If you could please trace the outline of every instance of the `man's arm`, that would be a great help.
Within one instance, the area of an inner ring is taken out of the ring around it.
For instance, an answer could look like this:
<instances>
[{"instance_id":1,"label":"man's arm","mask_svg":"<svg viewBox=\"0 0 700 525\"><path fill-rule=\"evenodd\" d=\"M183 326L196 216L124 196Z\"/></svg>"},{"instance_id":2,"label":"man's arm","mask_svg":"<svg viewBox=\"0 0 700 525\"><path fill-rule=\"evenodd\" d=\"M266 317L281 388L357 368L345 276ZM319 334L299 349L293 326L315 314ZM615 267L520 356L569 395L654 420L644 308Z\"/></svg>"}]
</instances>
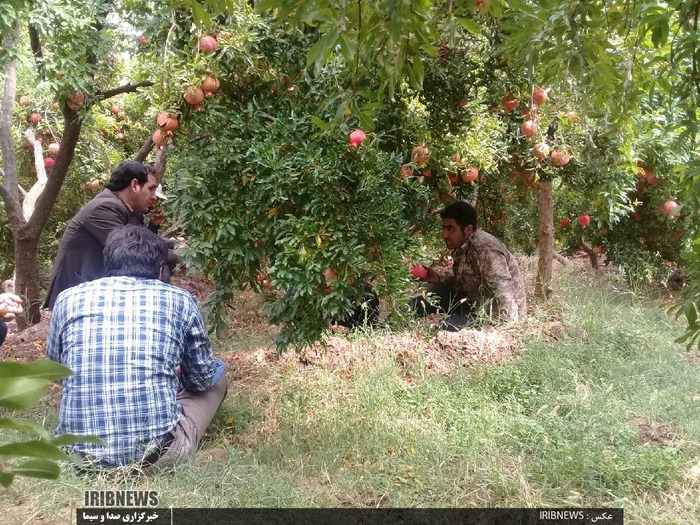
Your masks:
<instances>
[{"instance_id":1,"label":"man's arm","mask_svg":"<svg viewBox=\"0 0 700 525\"><path fill-rule=\"evenodd\" d=\"M186 390L195 392L208 390L222 378L226 368L224 363L219 359L215 359L213 355L210 341L207 335L202 316L196 301L190 295L184 313L185 317L191 319L190 323L185 334L185 351L182 357L180 378L183 386Z\"/></svg>"},{"instance_id":2,"label":"man's arm","mask_svg":"<svg viewBox=\"0 0 700 525\"><path fill-rule=\"evenodd\" d=\"M56 362L61 363L61 354L62 350L61 335L63 320L65 313L65 309L62 302L57 301L51 315L49 329L48 329L46 349L46 357L51 360Z\"/></svg>"}]
</instances>

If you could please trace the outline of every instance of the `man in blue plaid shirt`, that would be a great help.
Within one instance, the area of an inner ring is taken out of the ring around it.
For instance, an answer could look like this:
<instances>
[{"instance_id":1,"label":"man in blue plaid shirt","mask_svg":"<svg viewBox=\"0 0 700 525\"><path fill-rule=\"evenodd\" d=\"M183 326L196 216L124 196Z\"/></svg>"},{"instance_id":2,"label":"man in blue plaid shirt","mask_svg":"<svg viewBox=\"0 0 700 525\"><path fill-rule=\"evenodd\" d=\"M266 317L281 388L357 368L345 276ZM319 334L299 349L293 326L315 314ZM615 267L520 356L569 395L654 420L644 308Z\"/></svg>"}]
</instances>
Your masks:
<instances>
[{"instance_id":1,"label":"man in blue plaid shirt","mask_svg":"<svg viewBox=\"0 0 700 525\"><path fill-rule=\"evenodd\" d=\"M70 449L83 457L88 465L107 467L130 466L145 472L160 470L180 462L194 454L205 431L226 394L227 384L223 362L214 358L197 302L188 291L158 281L161 267L166 264L167 245L164 240L141 226L128 225L110 232L104 250L105 267L109 276L75 286L60 293L53 309L47 341L47 357L70 368L74 374L62 381L63 389L57 434L95 435L103 441L104 446L87 443L74 444Z\"/></svg>"}]
</instances>

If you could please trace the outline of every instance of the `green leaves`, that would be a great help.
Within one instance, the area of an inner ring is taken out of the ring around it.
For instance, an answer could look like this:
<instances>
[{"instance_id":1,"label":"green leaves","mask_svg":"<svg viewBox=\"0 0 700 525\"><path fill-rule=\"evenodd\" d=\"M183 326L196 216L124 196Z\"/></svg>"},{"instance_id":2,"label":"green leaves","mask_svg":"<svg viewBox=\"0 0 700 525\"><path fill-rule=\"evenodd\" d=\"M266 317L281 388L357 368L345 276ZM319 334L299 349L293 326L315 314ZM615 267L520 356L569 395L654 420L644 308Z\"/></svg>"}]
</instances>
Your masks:
<instances>
[{"instance_id":1,"label":"green leaves","mask_svg":"<svg viewBox=\"0 0 700 525\"><path fill-rule=\"evenodd\" d=\"M9 362L0 362L0 407L16 410L26 409L34 405L46 391L50 382L64 378L71 374L72 370L52 361L43 359L28 364Z\"/></svg>"},{"instance_id":2,"label":"green leaves","mask_svg":"<svg viewBox=\"0 0 700 525\"><path fill-rule=\"evenodd\" d=\"M0 456L34 458L18 464L14 464L0 460L0 485L8 487L16 475L52 479L57 478L61 470L55 461L69 461L68 455L57 447L81 442L102 443L99 439L92 437L65 435L52 438L42 426L28 421L19 421L9 417L1 417L0 428L32 433L40 439L29 441L21 441L0 445ZM28 364L13 362L0 362L0 407L16 410L31 408L46 391L51 382L67 377L72 373L70 369L52 361L42 359Z\"/></svg>"}]
</instances>

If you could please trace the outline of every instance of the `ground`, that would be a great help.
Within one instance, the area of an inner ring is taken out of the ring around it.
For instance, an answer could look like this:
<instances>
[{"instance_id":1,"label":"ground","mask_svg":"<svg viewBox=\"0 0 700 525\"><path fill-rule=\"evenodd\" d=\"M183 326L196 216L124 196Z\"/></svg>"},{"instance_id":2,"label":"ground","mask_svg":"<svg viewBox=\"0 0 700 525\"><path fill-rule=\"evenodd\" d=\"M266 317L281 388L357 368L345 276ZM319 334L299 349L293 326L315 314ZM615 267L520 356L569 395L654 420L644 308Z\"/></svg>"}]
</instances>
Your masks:
<instances>
[{"instance_id":1,"label":"ground","mask_svg":"<svg viewBox=\"0 0 700 525\"><path fill-rule=\"evenodd\" d=\"M431 370L437 374L448 373L455 361L495 363L511 359L519 353L518 341L529 333L557 340L564 329L561 317L561 311L552 304L547 306L545 318L531 318L527 324L512 328L504 327L480 329L465 329L457 333L435 332L438 318L429 318L424 321L419 330L388 335L389 343L398 348L408 348L425 345L425 338L431 339L425 357ZM263 344L255 352L229 352L221 356L227 364L233 380L240 380L253 368L259 370L262 365L275 366L285 361L297 360L304 364L335 368L349 365L346 361L354 359L353 352L348 351L353 344L345 335L342 327L335 330L322 342L297 354L291 351L279 357L271 342L277 328L270 325L260 310L260 302L250 290L240 294L231 308L230 329L232 335L243 336L254 334L266 336L270 343L265 349ZM41 322L22 332L17 332L15 324L11 323L6 342L0 349L0 359L27 362L44 356L50 313L44 310ZM210 283L196 275L177 272L171 283L189 290L200 303L204 301L211 289ZM533 282L537 266L537 259L523 257L520 262L528 283ZM568 262L586 267L588 263L585 253ZM530 294L528 306L530 313L537 309L540 301Z\"/></svg>"}]
</instances>

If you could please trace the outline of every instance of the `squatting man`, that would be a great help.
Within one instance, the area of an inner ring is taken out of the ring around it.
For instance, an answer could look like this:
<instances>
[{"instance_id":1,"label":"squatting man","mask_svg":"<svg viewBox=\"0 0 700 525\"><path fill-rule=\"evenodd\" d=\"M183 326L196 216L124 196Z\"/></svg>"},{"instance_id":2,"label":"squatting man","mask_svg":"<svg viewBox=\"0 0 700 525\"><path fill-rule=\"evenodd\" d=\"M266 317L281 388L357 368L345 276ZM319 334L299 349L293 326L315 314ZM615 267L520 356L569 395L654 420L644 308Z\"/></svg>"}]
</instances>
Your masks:
<instances>
[{"instance_id":1,"label":"squatting man","mask_svg":"<svg viewBox=\"0 0 700 525\"><path fill-rule=\"evenodd\" d=\"M418 267L413 270L413 275L429 283L425 292L436 294L439 304L432 305L422 296L412 298L411 308L420 316L441 312L447 315L443 327L450 331L456 331L467 325L480 310L486 310L492 318L507 322L515 322L524 318L526 314L526 295L524 282L516 260L503 243L491 234L477 228L477 216L475 208L467 202L459 201L447 205L440 214L442 221L442 237L454 261L451 267L434 268Z\"/></svg>"}]
</instances>

